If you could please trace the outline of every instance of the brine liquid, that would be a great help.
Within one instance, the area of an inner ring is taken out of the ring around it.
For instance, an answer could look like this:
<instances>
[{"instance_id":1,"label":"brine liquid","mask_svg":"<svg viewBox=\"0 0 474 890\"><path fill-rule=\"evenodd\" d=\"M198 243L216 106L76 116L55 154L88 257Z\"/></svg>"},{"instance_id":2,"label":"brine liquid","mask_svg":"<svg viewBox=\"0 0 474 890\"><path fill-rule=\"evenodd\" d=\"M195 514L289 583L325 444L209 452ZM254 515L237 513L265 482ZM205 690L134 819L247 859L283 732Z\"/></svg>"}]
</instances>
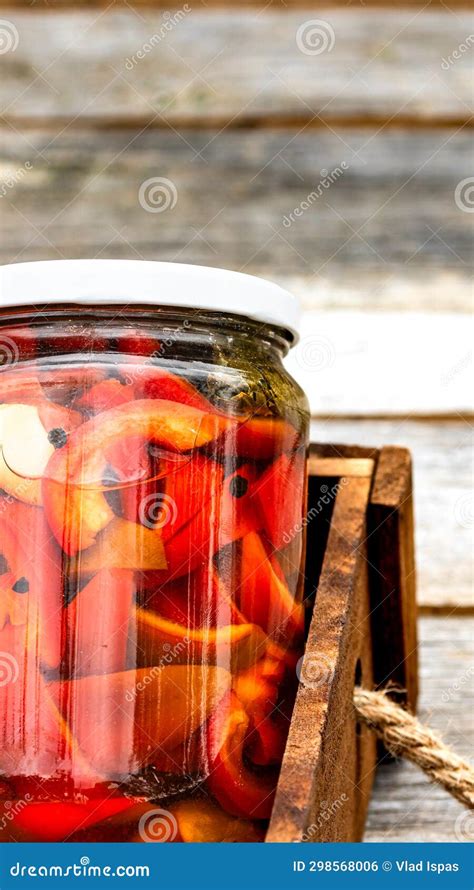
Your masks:
<instances>
[{"instance_id":1,"label":"brine liquid","mask_svg":"<svg viewBox=\"0 0 474 890\"><path fill-rule=\"evenodd\" d=\"M306 445L300 428L248 394L234 393L228 404L213 397L203 373L190 378L150 362L107 365L98 361L93 365L18 366L0 370L0 836L1 840L247 841L262 841L271 811L297 683L296 666L303 650L304 616L301 588Z\"/></svg>"}]
</instances>

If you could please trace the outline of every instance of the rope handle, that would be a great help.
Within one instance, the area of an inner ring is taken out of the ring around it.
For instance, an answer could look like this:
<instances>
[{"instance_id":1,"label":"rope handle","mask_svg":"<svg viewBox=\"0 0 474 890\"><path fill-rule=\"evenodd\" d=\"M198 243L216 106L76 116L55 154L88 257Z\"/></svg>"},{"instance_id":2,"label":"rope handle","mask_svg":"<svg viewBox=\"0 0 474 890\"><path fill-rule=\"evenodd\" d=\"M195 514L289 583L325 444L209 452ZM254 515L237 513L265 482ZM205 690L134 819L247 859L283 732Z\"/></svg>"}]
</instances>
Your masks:
<instances>
[{"instance_id":1,"label":"rope handle","mask_svg":"<svg viewBox=\"0 0 474 890\"><path fill-rule=\"evenodd\" d=\"M388 697L388 693L393 690L371 691L357 686L354 691L354 706L358 718L373 730L393 756L405 758L418 766L426 773L430 780L441 785L460 802L470 809L474 809L474 768L466 761L449 749L432 730L425 726L413 715Z\"/></svg>"}]
</instances>

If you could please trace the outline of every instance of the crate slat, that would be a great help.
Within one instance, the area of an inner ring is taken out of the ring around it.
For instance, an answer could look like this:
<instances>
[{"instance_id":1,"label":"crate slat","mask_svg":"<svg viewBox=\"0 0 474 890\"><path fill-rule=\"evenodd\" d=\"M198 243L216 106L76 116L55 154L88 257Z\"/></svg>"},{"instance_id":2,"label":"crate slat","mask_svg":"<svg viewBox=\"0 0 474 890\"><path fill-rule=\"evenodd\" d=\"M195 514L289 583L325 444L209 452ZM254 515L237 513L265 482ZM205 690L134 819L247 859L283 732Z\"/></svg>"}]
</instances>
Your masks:
<instances>
[{"instance_id":1,"label":"crate slat","mask_svg":"<svg viewBox=\"0 0 474 890\"><path fill-rule=\"evenodd\" d=\"M297 668L300 680L267 841L361 841L377 759L376 737L353 719L353 685L385 687L397 683L397 698L416 711L418 668L413 550L412 485L410 456L404 448L364 449L327 444L310 446L305 602L314 602L304 658ZM330 818L324 818L322 810L330 806ZM337 485L326 483L339 474Z\"/></svg>"}]
</instances>

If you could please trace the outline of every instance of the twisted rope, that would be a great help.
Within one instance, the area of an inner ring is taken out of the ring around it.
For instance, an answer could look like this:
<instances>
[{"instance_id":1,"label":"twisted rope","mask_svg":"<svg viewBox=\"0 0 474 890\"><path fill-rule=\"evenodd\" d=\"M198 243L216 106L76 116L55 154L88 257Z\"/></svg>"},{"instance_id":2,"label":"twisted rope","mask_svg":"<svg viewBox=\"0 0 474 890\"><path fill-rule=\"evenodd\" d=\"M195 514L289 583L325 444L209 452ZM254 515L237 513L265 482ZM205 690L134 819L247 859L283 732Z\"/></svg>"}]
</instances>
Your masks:
<instances>
[{"instance_id":1,"label":"twisted rope","mask_svg":"<svg viewBox=\"0 0 474 890\"><path fill-rule=\"evenodd\" d=\"M356 687L354 694L354 704L357 717L372 729L392 755L405 758L419 766L427 775L430 780L439 784L458 800L470 809L474 809L474 770L471 765L448 748L437 735L406 710L392 701L385 692L375 692Z\"/></svg>"}]
</instances>

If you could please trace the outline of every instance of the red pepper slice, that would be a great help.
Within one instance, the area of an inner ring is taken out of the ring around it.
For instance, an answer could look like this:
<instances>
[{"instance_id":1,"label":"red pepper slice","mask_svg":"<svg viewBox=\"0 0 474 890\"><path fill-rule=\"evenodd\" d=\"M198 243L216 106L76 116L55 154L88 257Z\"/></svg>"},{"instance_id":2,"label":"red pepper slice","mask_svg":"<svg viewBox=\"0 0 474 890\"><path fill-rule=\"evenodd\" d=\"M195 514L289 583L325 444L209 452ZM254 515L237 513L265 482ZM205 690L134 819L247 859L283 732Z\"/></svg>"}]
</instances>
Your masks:
<instances>
[{"instance_id":1,"label":"red pepper slice","mask_svg":"<svg viewBox=\"0 0 474 890\"><path fill-rule=\"evenodd\" d=\"M183 842L194 843L200 843L207 842L211 843L222 842L236 843L261 842L264 838L264 831L251 822L232 817L214 804L206 800L183 800L170 807L170 811L176 820L178 827L178 839Z\"/></svg>"},{"instance_id":2,"label":"red pepper slice","mask_svg":"<svg viewBox=\"0 0 474 890\"><path fill-rule=\"evenodd\" d=\"M41 842L57 842L67 840L77 831L89 828L104 820L123 813L136 806L136 801L132 798L112 797L97 799L82 803L56 802L34 802L11 808L15 814L11 824L11 830L12 836L20 834L24 840L29 839Z\"/></svg>"},{"instance_id":3,"label":"red pepper slice","mask_svg":"<svg viewBox=\"0 0 474 890\"><path fill-rule=\"evenodd\" d=\"M146 356L149 361L150 357L160 352L160 341L156 338L149 335L145 330L137 328L127 328L120 331L117 340L117 347L120 353L139 356Z\"/></svg>"},{"instance_id":4,"label":"red pepper slice","mask_svg":"<svg viewBox=\"0 0 474 890\"><path fill-rule=\"evenodd\" d=\"M59 724L53 712L49 707L46 685L38 668L38 659L35 636L29 623L15 626L7 623L0 632L0 656L2 671L2 682L0 686L0 773L13 776L22 774L48 776L56 773L57 765L62 759L63 741Z\"/></svg>"},{"instance_id":5,"label":"red pepper slice","mask_svg":"<svg viewBox=\"0 0 474 890\"><path fill-rule=\"evenodd\" d=\"M107 379L96 384L84 392L79 397L74 400L74 407L91 414L99 414L110 409L129 402L134 399L134 391L133 387L122 384L118 379Z\"/></svg>"},{"instance_id":6,"label":"red pepper slice","mask_svg":"<svg viewBox=\"0 0 474 890\"><path fill-rule=\"evenodd\" d=\"M143 393L146 398L168 400L190 406L206 413L219 413L205 397L187 380L163 368L152 366L148 366L143 379Z\"/></svg>"},{"instance_id":7,"label":"red pepper slice","mask_svg":"<svg viewBox=\"0 0 474 890\"><path fill-rule=\"evenodd\" d=\"M279 686L285 669L282 661L283 671L279 675L275 674L274 658L269 654L258 662L236 676L233 682L233 690L250 717L250 729L246 753L251 762L262 766L277 765L281 764L287 738L289 723L276 707L279 694Z\"/></svg>"},{"instance_id":8,"label":"red pepper slice","mask_svg":"<svg viewBox=\"0 0 474 890\"><path fill-rule=\"evenodd\" d=\"M282 452L289 452L295 449L298 441L298 434L295 428L289 423L279 418L254 416L250 416L239 423L234 435L234 446L237 454L255 460L272 460Z\"/></svg>"},{"instance_id":9,"label":"red pepper slice","mask_svg":"<svg viewBox=\"0 0 474 890\"><path fill-rule=\"evenodd\" d=\"M29 584L25 578L18 579L14 574L8 572L0 575L0 632L8 621L13 626L18 626L26 623L28 612L28 598L25 594L29 588Z\"/></svg>"},{"instance_id":10,"label":"red pepper slice","mask_svg":"<svg viewBox=\"0 0 474 890\"><path fill-rule=\"evenodd\" d=\"M232 474L224 479L220 488L216 488L211 498L193 518L165 543L165 549L170 579L175 580L185 574L189 574L201 564L204 559L210 560L214 554L227 545L242 538L259 527L261 521L253 499L253 487L256 477L256 470L249 464L242 466Z\"/></svg>"},{"instance_id":11,"label":"red pepper slice","mask_svg":"<svg viewBox=\"0 0 474 890\"><path fill-rule=\"evenodd\" d=\"M159 528L165 541L171 537L201 510L223 483L223 470L221 465L216 462L198 454L173 460L173 453L159 453L157 459L147 456L148 461L146 471L147 479L140 485L123 488L122 495L125 517L151 528ZM143 447L142 454L136 455L136 465L143 465Z\"/></svg>"},{"instance_id":12,"label":"red pepper slice","mask_svg":"<svg viewBox=\"0 0 474 890\"><path fill-rule=\"evenodd\" d=\"M276 558L269 554L261 537L254 531L243 537L241 559L241 579L239 588L236 593L238 604L246 619L261 626L272 637L288 639L288 634L302 636L304 629L304 609L302 604L295 601L286 583L283 573L279 567Z\"/></svg>"},{"instance_id":13,"label":"red pepper slice","mask_svg":"<svg viewBox=\"0 0 474 890\"><path fill-rule=\"evenodd\" d=\"M28 598L28 619L29 633L36 641L36 656L41 664L55 669L59 664L61 655L61 631L62 589L61 556L53 540L41 510L18 502L3 500L0 504L0 524L1 528L0 553L7 568L17 581L28 586L28 590L16 595Z\"/></svg>"},{"instance_id":14,"label":"red pepper slice","mask_svg":"<svg viewBox=\"0 0 474 890\"><path fill-rule=\"evenodd\" d=\"M234 416L234 424L230 428L230 434L233 438L233 444L228 446L233 452L249 459L262 460L272 459L282 451L290 451L294 448L298 438L298 433L292 425L278 418L250 416ZM148 398L166 399L188 405L223 418L229 416L217 408L187 380L162 368L150 367L146 371L143 386L144 395Z\"/></svg>"},{"instance_id":15,"label":"red pepper slice","mask_svg":"<svg viewBox=\"0 0 474 890\"><path fill-rule=\"evenodd\" d=\"M114 517L103 531L97 535L97 540L89 549L80 551L71 567L77 572L83 575L93 574L103 569L130 569L142 572L161 570L164 572L167 568L167 564L162 537L159 532L151 530L142 525Z\"/></svg>"},{"instance_id":16,"label":"red pepper slice","mask_svg":"<svg viewBox=\"0 0 474 890\"><path fill-rule=\"evenodd\" d=\"M132 614L135 586L132 570L103 569L83 588L69 604L66 610L66 616L69 638L74 649L74 676L111 673L125 670L129 635L129 625Z\"/></svg>"},{"instance_id":17,"label":"red pepper slice","mask_svg":"<svg viewBox=\"0 0 474 890\"><path fill-rule=\"evenodd\" d=\"M198 663L219 664L226 667L230 665L232 670L239 670L253 663L261 654L265 646L265 634L256 624L240 624L194 628L172 622L146 609L136 608L138 654L139 665L165 665L168 661L173 664Z\"/></svg>"},{"instance_id":18,"label":"red pepper slice","mask_svg":"<svg viewBox=\"0 0 474 890\"><path fill-rule=\"evenodd\" d=\"M163 582L161 573L149 573L144 580L146 593L144 603L145 607L172 622L193 628L216 627L233 624L245 624L245 620L235 605L230 591L223 582L213 565L208 563L204 563L189 576L182 576L173 582Z\"/></svg>"},{"instance_id":19,"label":"red pepper slice","mask_svg":"<svg viewBox=\"0 0 474 890\"><path fill-rule=\"evenodd\" d=\"M266 819L270 818L277 781L277 772L266 772L258 775L245 766L244 751L250 724L249 717L234 693L230 693L228 697L222 702L218 712L208 722L210 772L207 782L208 788L220 805L233 816L254 819Z\"/></svg>"},{"instance_id":20,"label":"red pepper slice","mask_svg":"<svg viewBox=\"0 0 474 890\"><path fill-rule=\"evenodd\" d=\"M63 714L72 737L93 771L110 780L120 780L154 762L157 752L170 753L208 719L230 687L231 677L225 668L203 665L157 665L153 667L96 676L90 676L51 685L55 696L63 696Z\"/></svg>"},{"instance_id":21,"label":"red pepper slice","mask_svg":"<svg viewBox=\"0 0 474 890\"><path fill-rule=\"evenodd\" d=\"M227 421L186 406L167 401L141 400L104 412L85 423L70 437L68 445L54 454L49 462L43 488L45 511L53 534L69 555L91 546L97 535L111 520L111 513L97 479L100 460L116 441L139 436L146 442L151 442L171 451L184 451L207 444L219 436L228 425ZM87 504L81 505L87 494Z\"/></svg>"},{"instance_id":22,"label":"red pepper slice","mask_svg":"<svg viewBox=\"0 0 474 890\"><path fill-rule=\"evenodd\" d=\"M278 550L289 544L293 538L301 535L305 501L305 459L301 452L291 455L283 454L269 467L258 481L255 487L255 495L263 515L266 534L273 547Z\"/></svg>"}]
</instances>

